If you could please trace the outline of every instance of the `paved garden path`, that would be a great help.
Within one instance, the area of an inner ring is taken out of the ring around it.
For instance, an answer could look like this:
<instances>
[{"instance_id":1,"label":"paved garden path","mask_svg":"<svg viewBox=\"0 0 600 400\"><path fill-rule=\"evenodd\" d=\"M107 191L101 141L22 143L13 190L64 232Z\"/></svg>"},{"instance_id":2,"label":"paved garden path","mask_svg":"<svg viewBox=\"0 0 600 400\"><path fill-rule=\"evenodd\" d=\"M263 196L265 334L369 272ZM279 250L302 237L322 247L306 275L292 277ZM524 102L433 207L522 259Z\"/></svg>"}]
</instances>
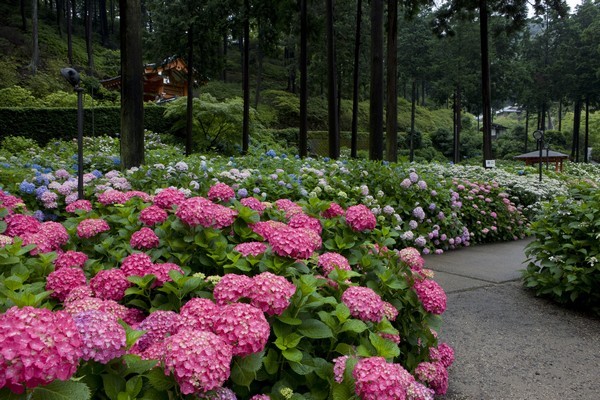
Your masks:
<instances>
[{"instance_id":1,"label":"paved garden path","mask_svg":"<svg viewBox=\"0 0 600 400\"><path fill-rule=\"evenodd\" d=\"M454 348L456 361L450 369L450 385L445 400L588 400L600 400L600 319L558 306L546 300L536 298L521 285L519 269L525 269L523 249L531 239L521 241L475 246L438 255L425 256L426 267L435 271L435 278L447 292L448 301L440 338Z\"/></svg>"}]
</instances>

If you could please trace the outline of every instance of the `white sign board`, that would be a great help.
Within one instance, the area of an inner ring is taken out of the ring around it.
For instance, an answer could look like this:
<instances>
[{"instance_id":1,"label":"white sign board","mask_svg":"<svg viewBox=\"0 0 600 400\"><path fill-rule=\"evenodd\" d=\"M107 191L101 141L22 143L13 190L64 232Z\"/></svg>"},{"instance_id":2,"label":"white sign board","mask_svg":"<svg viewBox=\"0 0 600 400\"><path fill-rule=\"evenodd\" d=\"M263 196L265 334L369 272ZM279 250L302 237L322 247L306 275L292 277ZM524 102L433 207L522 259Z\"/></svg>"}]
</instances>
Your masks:
<instances>
[{"instance_id":1,"label":"white sign board","mask_svg":"<svg viewBox=\"0 0 600 400\"><path fill-rule=\"evenodd\" d=\"M495 162L495 160L485 160L485 164L486 168L494 168L496 167Z\"/></svg>"}]
</instances>

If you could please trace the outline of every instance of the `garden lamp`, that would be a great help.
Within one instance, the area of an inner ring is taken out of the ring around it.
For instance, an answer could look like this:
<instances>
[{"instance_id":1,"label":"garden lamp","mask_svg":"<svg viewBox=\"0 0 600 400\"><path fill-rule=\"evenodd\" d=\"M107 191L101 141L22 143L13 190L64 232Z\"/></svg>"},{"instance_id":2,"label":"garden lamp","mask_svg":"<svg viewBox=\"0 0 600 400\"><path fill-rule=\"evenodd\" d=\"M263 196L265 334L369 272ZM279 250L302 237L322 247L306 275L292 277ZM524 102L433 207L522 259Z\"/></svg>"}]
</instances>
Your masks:
<instances>
[{"instance_id":1,"label":"garden lamp","mask_svg":"<svg viewBox=\"0 0 600 400\"><path fill-rule=\"evenodd\" d=\"M80 85L80 75L74 68L61 68L61 74L67 81L67 82L73 86L74 90L77 94L78 100L78 111L77 115L78 135L77 141L78 145L78 198L79 200L83 199L83 125L83 103L82 98L84 89Z\"/></svg>"},{"instance_id":2,"label":"garden lamp","mask_svg":"<svg viewBox=\"0 0 600 400\"><path fill-rule=\"evenodd\" d=\"M541 130L537 130L533 132L533 136L536 140L538 145L539 151L539 182L542 182L542 152L543 148L544 132Z\"/></svg>"}]
</instances>

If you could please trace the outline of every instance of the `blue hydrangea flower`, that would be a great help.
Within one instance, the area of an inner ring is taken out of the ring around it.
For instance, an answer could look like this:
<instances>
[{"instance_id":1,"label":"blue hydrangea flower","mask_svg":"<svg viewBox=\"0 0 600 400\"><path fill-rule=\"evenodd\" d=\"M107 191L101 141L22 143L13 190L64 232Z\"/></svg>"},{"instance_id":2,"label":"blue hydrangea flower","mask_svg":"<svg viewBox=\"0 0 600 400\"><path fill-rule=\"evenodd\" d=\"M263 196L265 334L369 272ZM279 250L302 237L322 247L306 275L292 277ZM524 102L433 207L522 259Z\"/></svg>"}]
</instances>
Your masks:
<instances>
[{"instance_id":1,"label":"blue hydrangea flower","mask_svg":"<svg viewBox=\"0 0 600 400\"><path fill-rule=\"evenodd\" d=\"M48 188L45 186L41 186L36 189L35 190L35 194L37 198L41 198L42 194L47 191L48 191Z\"/></svg>"},{"instance_id":2,"label":"blue hydrangea flower","mask_svg":"<svg viewBox=\"0 0 600 400\"><path fill-rule=\"evenodd\" d=\"M97 170L95 170L90 173L97 177L98 178L102 177L103 175L103 173L96 169Z\"/></svg>"},{"instance_id":3,"label":"blue hydrangea flower","mask_svg":"<svg viewBox=\"0 0 600 400\"><path fill-rule=\"evenodd\" d=\"M37 219L38 221L43 222L45 217L44 214L44 212L40 210L36 210L33 214L33 217Z\"/></svg>"},{"instance_id":4,"label":"blue hydrangea flower","mask_svg":"<svg viewBox=\"0 0 600 400\"><path fill-rule=\"evenodd\" d=\"M240 198L244 198L248 196L248 192L247 189L243 188L240 188L237 193Z\"/></svg>"},{"instance_id":5,"label":"blue hydrangea flower","mask_svg":"<svg viewBox=\"0 0 600 400\"><path fill-rule=\"evenodd\" d=\"M35 184L28 182L24 180L19 186L20 193L21 192L27 194L31 194L35 191L36 187Z\"/></svg>"},{"instance_id":6,"label":"blue hydrangea flower","mask_svg":"<svg viewBox=\"0 0 600 400\"><path fill-rule=\"evenodd\" d=\"M274 157L276 156L276 152L273 150L271 149L266 152L266 155L270 157Z\"/></svg>"}]
</instances>

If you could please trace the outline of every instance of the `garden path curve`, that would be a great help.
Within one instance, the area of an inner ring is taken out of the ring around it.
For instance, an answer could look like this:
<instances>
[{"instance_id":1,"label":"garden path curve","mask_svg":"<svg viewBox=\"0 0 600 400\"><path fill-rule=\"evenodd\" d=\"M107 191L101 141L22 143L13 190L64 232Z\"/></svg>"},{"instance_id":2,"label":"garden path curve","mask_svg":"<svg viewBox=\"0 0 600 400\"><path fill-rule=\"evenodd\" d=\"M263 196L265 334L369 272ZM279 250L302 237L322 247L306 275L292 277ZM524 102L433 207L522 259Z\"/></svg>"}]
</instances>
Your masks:
<instances>
[{"instance_id":1,"label":"garden path curve","mask_svg":"<svg viewBox=\"0 0 600 400\"><path fill-rule=\"evenodd\" d=\"M553 400L595 400L600 398L600 319L556 305L546 300L534 297L520 282L520 270L525 268L524 248L532 239L511 242L481 245L437 255L425 256L426 267L435 271L435 280L446 290L448 301L440 338L454 348L456 361L450 369L449 392L441 399L452 400L528 400L532 399Z\"/></svg>"}]
</instances>

